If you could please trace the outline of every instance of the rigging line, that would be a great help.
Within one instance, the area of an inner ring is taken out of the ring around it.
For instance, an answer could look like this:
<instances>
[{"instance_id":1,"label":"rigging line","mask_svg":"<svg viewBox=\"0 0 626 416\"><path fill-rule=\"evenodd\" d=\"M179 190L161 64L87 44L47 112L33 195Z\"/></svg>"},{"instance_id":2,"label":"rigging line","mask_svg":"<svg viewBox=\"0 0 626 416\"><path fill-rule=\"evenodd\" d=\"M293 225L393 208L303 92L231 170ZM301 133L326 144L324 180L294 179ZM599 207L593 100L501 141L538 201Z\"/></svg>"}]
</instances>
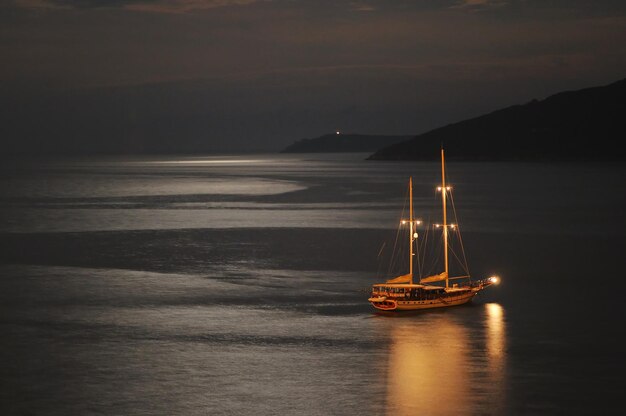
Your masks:
<instances>
[{"instance_id":1,"label":"rigging line","mask_svg":"<svg viewBox=\"0 0 626 416\"><path fill-rule=\"evenodd\" d=\"M420 252L420 243L419 236L418 234L418 238L415 239L415 243L416 251L415 255L417 262L417 274L418 278L421 278L421 271ZM417 230L415 230L415 233L417 233Z\"/></svg>"},{"instance_id":2,"label":"rigging line","mask_svg":"<svg viewBox=\"0 0 626 416\"><path fill-rule=\"evenodd\" d=\"M432 212L428 217L428 221L425 222L426 238L424 244L422 263L422 271L421 269L422 276L426 277L437 273L437 267L442 255L443 237L442 235L437 244L437 239L434 232L434 224L432 221ZM438 202L439 198L435 189L432 196L435 206ZM426 264L426 256L428 250L429 255L429 264Z\"/></svg>"},{"instance_id":3,"label":"rigging line","mask_svg":"<svg viewBox=\"0 0 626 416\"><path fill-rule=\"evenodd\" d=\"M421 259L419 256L418 259L420 266L419 270L420 278L425 276L424 274L424 270L426 258L426 252L428 247L428 243L430 235L430 227L426 226L425 229L425 235L421 242L422 252ZM430 216L424 224L431 224ZM419 239L418 242L419 244Z\"/></svg>"},{"instance_id":4,"label":"rigging line","mask_svg":"<svg viewBox=\"0 0 626 416\"><path fill-rule=\"evenodd\" d=\"M462 268L464 269L465 273L469 274L468 270L466 269L465 268L462 261L459 257L456 252L453 248L449 247L449 251L453 256L459 263Z\"/></svg>"},{"instance_id":5,"label":"rigging line","mask_svg":"<svg viewBox=\"0 0 626 416\"><path fill-rule=\"evenodd\" d=\"M418 238L416 240L416 248L417 246L416 252L417 264L418 278L422 278L422 251L425 250L422 240L424 237L422 234L421 239L419 235L418 234Z\"/></svg>"},{"instance_id":6,"label":"rigging line","mask_svg":"<svg viewBox=\"0 0 626 416\"><path fill-rule=\"evenodd\" d=\"M469 271L469 267L462 239L456 210L453 196L453 192L450 192L450 198L453 211L454 218L457 225L457 233L462 253L465 269L469 277L469 281L471 282L471 274Z\"/></svg>"},{"instance_id":7,"label":"rigging line","mask_svg":"<svg viewBox=\"0 0 626 416\"><path fill-rule=\"evenodd\" d=\"M387 276L391 275L397 258L397 251L396 249L398 245L398 241L400 232L400 228L401 227L397 226L393 249L392 249L387 272ZM404 211L404 206L402 212L401 216L402 216Z\"/></svg>"},{"instance_id":8,"label":"rigging line","mask_svg":"<svg viewBox=\"0 0 626 416\"><path fill-rule=\"evenodd\" d=\"M383 251L386 244L386 242L383 242L379 251L377 257L380 257L381 256Z\"/></svg>"},{"instance_id":9,"label":"rigging line","mask_svg":"<svg viewBox=\"0 0 626 416\"><path fill-rule=\"evenodd\" d=\"M395 239L391 257L387 273L387 274L391 276L394 266L395 268L398 256L396 249L398 245L398 241L401 230L401 222L404 217L405 212L408 198L409 189L407 188L405 191L403 205L400 218L397 222L398 226L397 227L396 235Z\"/></svg>"},{"instance_id":10,"label":"rigging line","mask_svg":"<svg viewBox=\"0 0 626 416\"><path fill-rule=\"evenodd\" d=\"M377 276L381 276L382 274L382 261L381 256L385 247L386 243L384 240L383 242L380 249L378 253L377 259L378 263L377 270Z\"/></svg>"},{"instance_id":11,"label":"rigging line","mask_svg":"<svg viewBox=\"0 0 626 416\"><path fill-rule=\"evenodd\" d=\"M397 256L396 252L397 254L396 248L398 244L398 242L400 231L400 230L399 226L396 232L396 235L393 248L391 252L391 256L389 262L387 273L388 276L392 273L392 269L394 268Z\"/></svg>"},{"instance_id":12,"label":"rigging line","mask_svg":"<svg viewBox=\"0 0 626 416\"><path fill-rule=\"evenodd\" d=\"M432 261L430 266L426 272L424 276L428 276L436 273L435 269L440 261L442 256L443 240L443 233L438 241L437 247L435 247L435 243L433 240L433 252ZM434 241L434 236L433 239Z\"/></svg>"},{"instance_id":13,"label":"rigging line","mask_svg":"<svg viewBox=\"0 0 626 416\"><path fill-rule=\"evenodd\" d=\"M456 260L455 264L459 266L466 274L470 274L466 267L466 264L464 264L463 260L458 254L457 250L455 250L456 246L460 245L458 244L453 244L454 239L458 236L458 230L455 229L455 231L453 234L449 234L449 253L453 255L454 260Z\"/></svg>"}]
</instances>

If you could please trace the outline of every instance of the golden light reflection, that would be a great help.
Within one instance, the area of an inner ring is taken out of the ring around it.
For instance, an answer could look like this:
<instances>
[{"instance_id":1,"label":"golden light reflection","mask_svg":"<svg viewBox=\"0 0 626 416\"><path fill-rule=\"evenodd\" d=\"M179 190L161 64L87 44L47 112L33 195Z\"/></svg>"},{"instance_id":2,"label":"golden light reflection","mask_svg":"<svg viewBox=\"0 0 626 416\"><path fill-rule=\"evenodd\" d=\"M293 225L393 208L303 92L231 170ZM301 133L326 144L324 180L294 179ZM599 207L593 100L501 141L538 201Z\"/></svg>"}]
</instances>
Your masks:
<instances>
[{"instance_id":1,"label":"golden light reflection","mask_svg":"<svg viewBox=\"0 0 626 416\"><path fill-rule=\"evenodd\" d=\"M494 364L500 361L505 349L504 313L502 306L496 303L489 303L485 305L487 318L486 324L487 326L487 335L486 339L487 345L487 351L490 359L489 362Z\"/></svg>"},{"instance_id":2,"label":"golden light reflection","mask_svg":"<svg viewBox=\"0 0 626 416\"><path fill-rule=\"evenodd\" d=\"M505 376L506 366L506 330L504 309L500 304L494 303L489 303L485 305L486 317L486 335L487 371L488 369L487 379L491 386L491 392L490 407L494 413L502 414L504 412L506 396Z\"/></svg>"},{"instance_id":3,"label":"golden light reflection","mask_svg":"<svg viewBox=\"0 0 626 416\"><path fill-rule=\"evenodd\" d=\"M461 399L470 395L468 382L470 376L466 363L471 354L467 349L467 330L445 316L435 321L425 324L419 321L403 322L392 327L387 389L387 414L397 416L423 414L464 414L463 405L458 399L448 400L451 395Z\"/></svg>"},{"instance_id":4,"label":"golden light reflection","mask_svg":"<svg viewBox=\"0 0 626 416\"><path fill-rule=\"evenodd\" d=\"M482 321L476 322L451 314L439 315L418 315L406 318L389 319L384 323L389 329L389 358L387 370L387 381L386 414L395 416L428 414L437 415L497 414L504 408L505 400L506 334L504 310L500 304L488 303L482 310L474 310L472 316Z\"/></svg>"},{"instance_id":5,"label":"golden light reflection","mask_svg":"<svg viewBox=\"0 0 626 416\"><path fill-rule=\"evenodd\" d=\"M501 305L494 303L489 303L485 305L486 315L486 344L488 377L493 386L491 390L495 393L493 407L501 410L503 407L506 393L504 383L505 378L506 348L506 332L504 310Z\"/></svg>"}]
</instances>

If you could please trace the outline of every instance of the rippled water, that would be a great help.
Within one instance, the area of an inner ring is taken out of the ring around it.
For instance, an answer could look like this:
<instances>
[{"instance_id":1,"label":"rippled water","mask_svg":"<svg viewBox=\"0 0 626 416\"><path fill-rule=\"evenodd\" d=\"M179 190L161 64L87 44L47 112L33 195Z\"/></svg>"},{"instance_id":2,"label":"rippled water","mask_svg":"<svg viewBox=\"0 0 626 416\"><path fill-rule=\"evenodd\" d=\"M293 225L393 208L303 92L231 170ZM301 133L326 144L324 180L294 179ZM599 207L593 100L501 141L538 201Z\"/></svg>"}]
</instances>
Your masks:
<instances>
[{"instance_id":1,"label":"rippled water","mask_svg":"<svg viewBox=\"0 0 626 416\"><path fill-rule=\"evenodd\" d=\"M0 406L1 414L98 414L115 415L170 414L438 415L581 414L615 413L619 402L624 333L619 295L625 289L620 266L625 202L621 191L626 169L619 165L448 164L471 268L477 278L498 272L504 281L481 294L469 306L396 315L378 314L367 303L367 287L381 278L380 244L394 238L408 175L414 176L417 210L423 217L435 216L437 164L365 162L362 155L247 155L210 157L110 158L5 163L0 180L0 307L2 384Z\"/></svg>"}]
</instances>

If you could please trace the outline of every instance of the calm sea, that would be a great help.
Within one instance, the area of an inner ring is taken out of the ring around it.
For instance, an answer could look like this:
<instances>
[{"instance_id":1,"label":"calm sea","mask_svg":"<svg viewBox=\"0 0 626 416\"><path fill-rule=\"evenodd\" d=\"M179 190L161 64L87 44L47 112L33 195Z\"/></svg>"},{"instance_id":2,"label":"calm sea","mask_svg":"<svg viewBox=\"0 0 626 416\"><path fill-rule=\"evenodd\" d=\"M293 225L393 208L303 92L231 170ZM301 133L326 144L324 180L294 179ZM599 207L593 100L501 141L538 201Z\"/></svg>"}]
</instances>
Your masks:
<instances>
[{"instance_id":1,"label":"calm sea","mask_svg":"<svg viewBox=\"0 0 626 416\"><path fill-rule=\"evenodd\" d=\"M484 291L468 306L391 316L376 313L367 302L369 285L383 280L404 203L408 176L414 176L417 215L436 219L438 168L436 163L364 161L365 155L244 155L197 157L104 158L5 162L0 169L0 415L484 415L623 414L624 346L624 259L626 166L614 164L447 163L468 263L475 279L498 273L503 282Z\"/></svg>"}]
</instances>

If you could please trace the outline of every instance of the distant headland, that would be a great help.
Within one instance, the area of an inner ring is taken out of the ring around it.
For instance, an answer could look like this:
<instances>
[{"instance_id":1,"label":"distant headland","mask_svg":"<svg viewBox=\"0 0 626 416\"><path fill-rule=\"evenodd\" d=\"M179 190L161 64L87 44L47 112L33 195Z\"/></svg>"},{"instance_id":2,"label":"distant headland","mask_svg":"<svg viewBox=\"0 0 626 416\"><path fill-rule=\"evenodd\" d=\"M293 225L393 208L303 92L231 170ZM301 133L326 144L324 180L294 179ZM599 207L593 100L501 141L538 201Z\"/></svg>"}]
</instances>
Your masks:
<instances>
[{"instance_id":1,"label":"distant headland","mask_svg":"<svg viewBox=\"0 0 626 416\"><path fill-rule=\"evenodd\" d=\"M336 132L315 138L298 140L281 151L281 153L320 153L343 152L373 152L381 148L408 140L415 136L386 135L342 134L344 133Z\"/></svg>"},{"instance_id":2,"label":"distant headland","mask_svg":"<svg viewBox=\"0 0 626 416\"><path fill-rule=\"evenodd\" d=\"M370 156L368 160L436 160L443 144L449 159L497 161L626 161L625 143L626 139L626 78L609 85L559 93L542 100L533 100L527 104L508 107L485 115L451 124L416 136L409 140L383 147Z\"/></svg>"}]
</instances>

